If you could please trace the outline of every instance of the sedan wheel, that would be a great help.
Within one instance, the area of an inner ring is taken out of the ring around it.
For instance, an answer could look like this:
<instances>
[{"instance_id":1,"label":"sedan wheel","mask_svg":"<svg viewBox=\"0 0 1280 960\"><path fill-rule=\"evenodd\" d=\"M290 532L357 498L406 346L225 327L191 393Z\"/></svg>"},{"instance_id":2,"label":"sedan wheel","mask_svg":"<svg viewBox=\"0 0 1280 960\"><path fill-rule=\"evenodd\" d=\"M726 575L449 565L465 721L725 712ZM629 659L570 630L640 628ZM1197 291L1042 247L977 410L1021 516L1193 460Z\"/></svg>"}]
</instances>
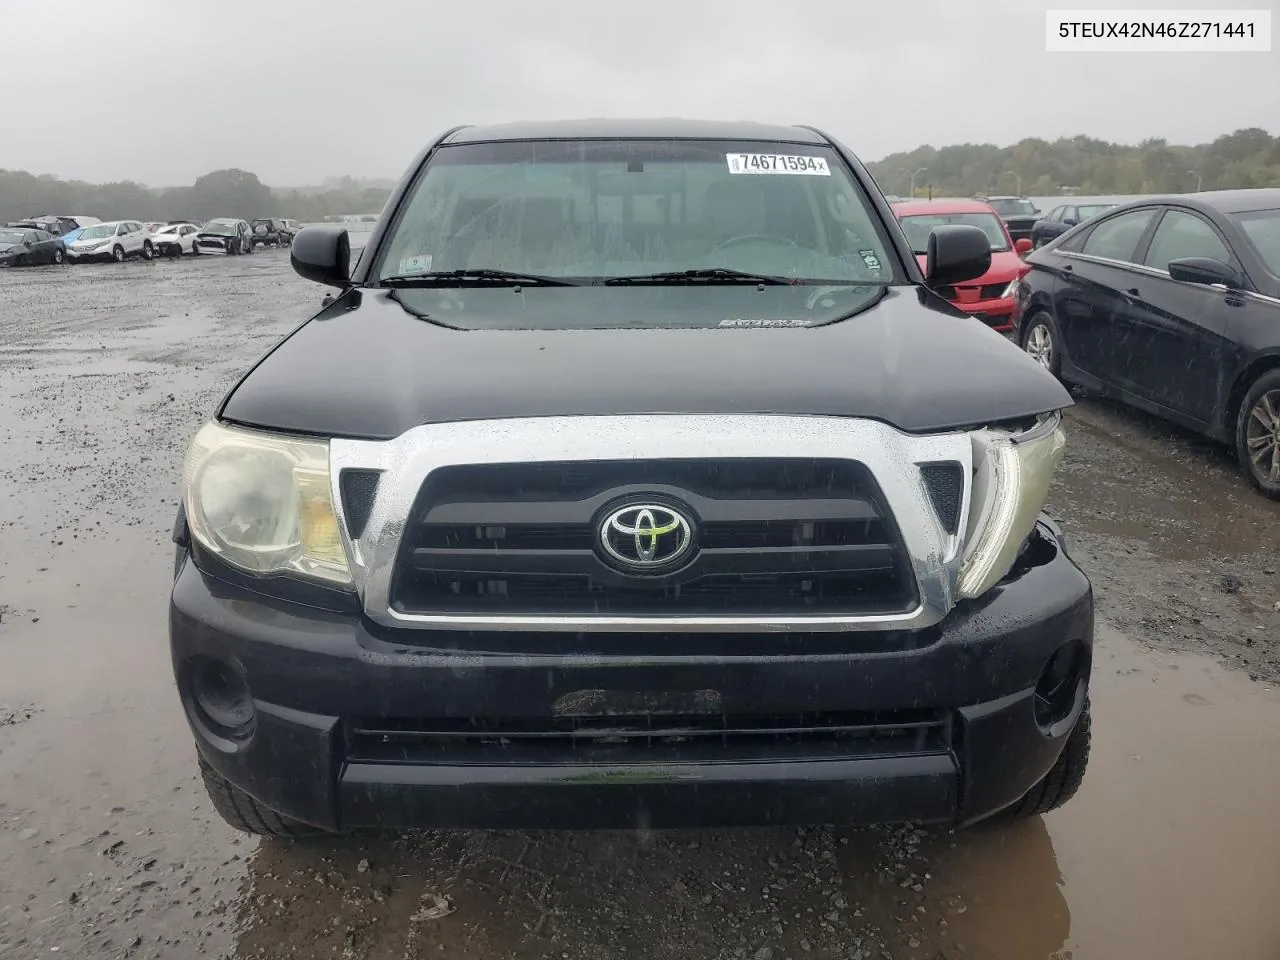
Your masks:
<instances>
[{"instance_id":1,"label":"sedan wheel","mask_svg":"<svg viewBox=\"0 0 1280 960\"><path fill-rule=\"evenodd\" d=\"M1055 339L1052 327L1046 317L1041 313L1031 319L1024 336L1023 349L1045 369L1056 376L1058 372L1058 360Z\"/></svg>"},{"instance_id":2,"label":"sedan wheel","mask_svg":"<svg viewBox=\"0 0 1280 960\"><path fill-rule=\"evenodd\" d=\"M1237 427L1237 443L1239 459L1248 477L1264 494L1280 500L1280 370L1274 370L1262 376L1245 397Z\"/></svg>"},{"instance_id":3,"label":"sedan wheel","mask_svg":"<svg viewBox=\"0 0 1280 960\"><path fill-rule=\"evenodd\" d=\"M64 253L61 249L57 249L54 251L53 260L54 264L61 265L64 261L65 258Z\"/></svg>"}]
</instances>

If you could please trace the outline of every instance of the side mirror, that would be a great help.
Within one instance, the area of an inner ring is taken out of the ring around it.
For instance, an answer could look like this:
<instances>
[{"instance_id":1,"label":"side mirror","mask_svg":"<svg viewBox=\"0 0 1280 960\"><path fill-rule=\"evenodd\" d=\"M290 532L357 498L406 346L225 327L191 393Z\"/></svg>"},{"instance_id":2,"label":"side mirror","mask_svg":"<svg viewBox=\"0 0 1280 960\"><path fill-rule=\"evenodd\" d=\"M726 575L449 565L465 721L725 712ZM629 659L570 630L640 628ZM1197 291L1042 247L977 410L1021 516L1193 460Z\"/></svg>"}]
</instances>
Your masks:
<instances>
[{"instance_id":1,"label":"side mirror","mask_svg":"<svg viewBox=\"0 0 1280 960\"><path fill-rule=\"evenodd\" d=\"M303 228L294 238L291 247L291 262L295 271L306 279L326 285L341 288L350 284L350 244L348 232L344 227L335 224Z\"/></svg>"},{"instance_id":2,"label":"side mirror","mask_svg":"<svg viewBox=\"0 0 1280 960\"><path fill-rule=\"evenodd\" d=\"M1234 268L1214 258L1200 257L1190 257L1171 261L1167 267L1172 280L1207 285L1221 284L1233 289L1240 287L1240 279Z\"/></svg>"},{"instance_id":3,"label":"side mirror","mask_svg":"<svg viewBox=\"0 0 1280 960\"><path fill-rule=\"evenodd\" d=\"M1017 254L1021 256L1030 252L1033 248L1032 241L1027 238L1021 238L1016 241L1014 247Z\"/></svg>"},{"instance_id":4,"label":"side mirror","mask_svg":"<svg viewBox=\"0 0 1280 960\"><path fill-rule=\"evenodd\" d=\"M930 233L927 245L925 272L926 279L930 284L951 285L980 277L989 270L991 262L991 252L990 241L986 233L978 227L965 225L945 225L934 228Z\"/></svg>"}]
</instances>

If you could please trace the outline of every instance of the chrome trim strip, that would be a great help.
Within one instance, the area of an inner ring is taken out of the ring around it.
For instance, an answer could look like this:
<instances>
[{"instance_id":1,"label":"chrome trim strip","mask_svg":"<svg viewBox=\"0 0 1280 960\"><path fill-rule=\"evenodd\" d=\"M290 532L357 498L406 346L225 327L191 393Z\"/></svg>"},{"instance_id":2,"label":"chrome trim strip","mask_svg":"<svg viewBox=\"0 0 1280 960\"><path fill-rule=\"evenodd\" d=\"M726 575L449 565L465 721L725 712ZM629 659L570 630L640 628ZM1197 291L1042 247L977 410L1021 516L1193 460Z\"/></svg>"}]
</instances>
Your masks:
<instances>
[{"instance_id":1,"label":"chrome trim strip","mask_svg":"<svg viewBox=\"0 0 1280 960\"><path fill-rule=\"evenodd\" d=\"M384 470L364 533L353 543L344 536L365 615L376 624L400 628L501 631L728 631L751 632L872 630L922 628L938 622L952 609L962 537L946 534L936 516L918 465L951 459L962 464L966 478L958 530L967 528L973 459L971 440L966 433L914 436L875 421L825 417L644 415L640 416L552 417L422 425L386 442L334 439L330 451L334 502L340 504L337 476L346 468ZM389 608L390 582L408 517L424 480L434 469L456 464L644 459L656 457L696 459L738 457L843 458L863 462L877 480L902 535L922 601L914 611L888 615L601 616L404 614Z\"/></svg>"},{"instance_id":2,"label":"chrome trim strip","mask_svg":"<svg viewBox=\"0 0 1280 960\"><path fill-rule=\"evenodd\" d=\"M1167 271L1140 264L1071 251L1054 251L1058 256L1130 270L1134 272L1166 280L1173 280ZM1280 304L1280 298L1276 298L1251 290L1233 289L1221 284L1214 284L1207 287L1221 292L1271 304ZM1198 286L1180 281L1173 281L1183 283L1187 286Z\"/></svg>"}]
</instances>

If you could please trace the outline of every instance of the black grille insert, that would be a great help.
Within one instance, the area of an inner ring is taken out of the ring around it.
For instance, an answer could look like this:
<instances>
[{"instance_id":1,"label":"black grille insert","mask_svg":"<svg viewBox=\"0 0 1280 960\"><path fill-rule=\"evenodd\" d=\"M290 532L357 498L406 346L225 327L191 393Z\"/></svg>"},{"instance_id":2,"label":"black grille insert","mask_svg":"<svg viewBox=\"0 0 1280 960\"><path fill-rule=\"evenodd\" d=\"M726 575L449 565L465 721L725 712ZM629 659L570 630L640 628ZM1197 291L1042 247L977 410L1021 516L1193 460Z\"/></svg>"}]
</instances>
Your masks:
<instances>
[{"instance_id":1,"label":"black grille insert","mask_svg":"<svg viewBox=\"0 0 1280 960\"><path fill-rule=\"evenodd\" d=\"M916 604L914 582L897 530L866 467L846 460L729 459L723 460L621 461L453 466L434 471L424 484L407 525L392 590L392 606L404 613L708 615L905 612ZM689 508L698 548L687 566L660 576L631 577L605 561L597 547L597 526L606 508L649 497Z\"/></svg>"},{"instance_id":2,"label":"black grille insert","mask_svg":"<svg viewBox=\"0 0 1280 960\"><path fill-rule=\"evenodd\" d=\"M932 504L946 532L953 535L957 533L962 503L964 482L963 469L960 463L951 461L921 465L920 469L931 499Z\"/></svg>"},{"instance_id":3,"label":"black grille insert","mask_svg":"<svg viewBox=\"0 0 1280 960\"><path fill-rule=\"evenodd\" d=\"M344 516L349 536L354 539L361 536L371 513L381 474L372 470L344 469L339 475L339 486Z\"/></svg>"},{"instance_id":4,"label":"black grille insert","mask_svg":"<svg viewBox=\"0 0 1280 960\"><path fill-rule=\"evenodd\" d=\"M949 715L943 711L911 710L879 713L858 712L761 715L649 714L488 719L484 718L356 718L346 724L348 761L401 764L460 763L464 762L504 764L674 759L692 762L734 756L899 755L946 751L952 741Z\"/></svg>"}]
</instances>

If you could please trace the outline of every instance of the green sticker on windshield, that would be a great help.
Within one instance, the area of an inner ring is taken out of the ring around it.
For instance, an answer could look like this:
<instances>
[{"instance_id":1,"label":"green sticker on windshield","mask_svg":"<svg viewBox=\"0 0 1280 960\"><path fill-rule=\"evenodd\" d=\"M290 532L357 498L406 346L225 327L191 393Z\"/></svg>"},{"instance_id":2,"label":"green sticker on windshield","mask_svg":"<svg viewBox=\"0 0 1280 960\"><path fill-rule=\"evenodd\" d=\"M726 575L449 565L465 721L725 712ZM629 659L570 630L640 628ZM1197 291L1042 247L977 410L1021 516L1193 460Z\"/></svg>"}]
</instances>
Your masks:
<instances>
[{"instance_id":1,"label":"green sticker on windshield","mask_svg":"<svg viewBox=\"0 0 1280 960\"><path fill-rule=\"evenodd\" d=\"M432 264L432 254L420 254L402 258L399 265L399 275L409 275L430 272Z\"/></svg>"}]
</instances>

